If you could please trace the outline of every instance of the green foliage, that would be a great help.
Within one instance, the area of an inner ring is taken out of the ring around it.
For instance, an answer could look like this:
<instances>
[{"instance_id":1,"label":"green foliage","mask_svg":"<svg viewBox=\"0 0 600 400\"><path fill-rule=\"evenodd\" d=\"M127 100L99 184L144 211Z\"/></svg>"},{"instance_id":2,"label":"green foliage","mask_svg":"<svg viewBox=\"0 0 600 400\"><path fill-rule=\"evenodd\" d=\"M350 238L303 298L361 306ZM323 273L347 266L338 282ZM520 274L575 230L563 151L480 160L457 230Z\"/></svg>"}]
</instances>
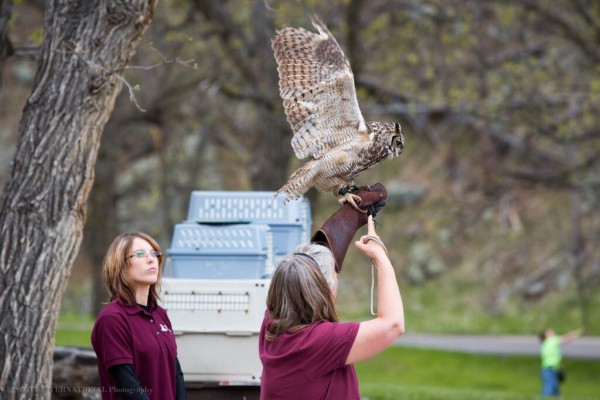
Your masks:
<instances>
[{"instance_id":1,"label":"green foliage","mask_svg":"<svg viewBox=\"0 0 600 400\"><path fill-rule=\"evenodd\" d=\"M43 42L44 34L44 30L43 28L39 28L37 29L36 29L29 35L28 40L32 42L34 44L39 45Z\"/></svg>"}]
</instances>

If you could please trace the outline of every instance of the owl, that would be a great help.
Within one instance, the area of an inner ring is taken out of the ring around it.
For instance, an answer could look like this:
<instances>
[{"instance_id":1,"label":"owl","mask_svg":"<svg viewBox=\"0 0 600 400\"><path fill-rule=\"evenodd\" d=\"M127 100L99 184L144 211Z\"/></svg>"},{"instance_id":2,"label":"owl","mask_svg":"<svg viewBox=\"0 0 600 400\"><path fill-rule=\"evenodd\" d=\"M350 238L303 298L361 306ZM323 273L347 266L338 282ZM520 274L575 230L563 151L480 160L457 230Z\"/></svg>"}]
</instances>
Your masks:
<instances>
[{"instance_id":1,"label":"owl","mask_svg":"<svg viewBox=\"0 0 600 400\"><path fill-rule=\"evenodd\" d=\"M348 60L334 37L320 20L313 18L311 23L318 30L318 34L299 28L285 28L278 31L271 42L278 68L280 93L287 119L293 130L291 145L296 156L300 159L311 157L309 161L296 170L275 195L285 195L285 203L298 198L312 187L335 194L341 204L348 202L357 209L363 211L356 202L361 199L351 192L357 189L353 180L363 171L375 166L385 159L393 159L403 152L404 140L399 123L365 122L359 107L352 71Z\"/></svg>"}]
</instances>

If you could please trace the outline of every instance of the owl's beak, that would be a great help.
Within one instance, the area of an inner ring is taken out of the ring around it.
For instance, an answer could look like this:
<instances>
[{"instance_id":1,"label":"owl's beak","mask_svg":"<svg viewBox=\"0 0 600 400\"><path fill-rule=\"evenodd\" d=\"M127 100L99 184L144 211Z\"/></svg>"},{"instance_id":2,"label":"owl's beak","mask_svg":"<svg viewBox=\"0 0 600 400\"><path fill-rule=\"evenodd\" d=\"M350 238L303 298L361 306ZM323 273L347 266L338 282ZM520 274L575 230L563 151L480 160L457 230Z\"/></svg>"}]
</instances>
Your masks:
<instances>
[{"instance_id":1,"label":"owl's beak","mask_svg":"<svg viewBox=\"0 0 600 400\"><path fill-rule=\"evenodd\" d=\"M392 138L392 142L390 145L386 145L386 146L388 153L388 158L392 159L393 158L397 157L403 152L404 146L404 138L402 134L399 134L399 136L397 135Z\"/></svg>"}]
</instances>

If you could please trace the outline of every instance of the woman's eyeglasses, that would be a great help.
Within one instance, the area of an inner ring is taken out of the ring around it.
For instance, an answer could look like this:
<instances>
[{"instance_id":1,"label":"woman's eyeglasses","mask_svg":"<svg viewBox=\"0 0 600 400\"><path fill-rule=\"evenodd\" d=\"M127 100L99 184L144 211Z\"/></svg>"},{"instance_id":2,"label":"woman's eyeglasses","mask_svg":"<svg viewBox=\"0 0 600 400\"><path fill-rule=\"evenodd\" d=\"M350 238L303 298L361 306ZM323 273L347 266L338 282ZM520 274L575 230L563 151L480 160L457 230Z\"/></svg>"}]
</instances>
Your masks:
<instances>
[{"instance_id":1,"label":"woman's eyeglasses","mask_svg":"<svg viewBox=\"0 0 600 400\"><path fill-rule=\"evenodd\" d=\"M128 256L127 258L132 258L134 257L139 258L143 258L152 257L159 258L163 255L162 254L161 252L155 250L151 250L148 252L144 250L138 250L133 254Z\"/></svg>"}]
</instances>

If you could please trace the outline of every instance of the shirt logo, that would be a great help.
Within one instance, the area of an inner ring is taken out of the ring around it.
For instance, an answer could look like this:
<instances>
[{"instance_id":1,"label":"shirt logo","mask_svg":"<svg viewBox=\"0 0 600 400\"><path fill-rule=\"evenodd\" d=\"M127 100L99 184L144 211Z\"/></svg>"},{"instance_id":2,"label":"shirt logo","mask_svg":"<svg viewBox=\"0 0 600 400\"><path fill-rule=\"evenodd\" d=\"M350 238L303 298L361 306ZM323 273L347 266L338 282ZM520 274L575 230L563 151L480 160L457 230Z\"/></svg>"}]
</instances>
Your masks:
<instances>
[{"instance_id":1,"label":"shirt logo","mask_svg":"<svg viewBox=\"0 0 600 400\"><path fill-rule=\"evenodd\" d=\"M173 333L172 332L167 326L163 324L159 324L161 329L161 331L165 332L169 332Z\"/></svg>"}]
</instances>

